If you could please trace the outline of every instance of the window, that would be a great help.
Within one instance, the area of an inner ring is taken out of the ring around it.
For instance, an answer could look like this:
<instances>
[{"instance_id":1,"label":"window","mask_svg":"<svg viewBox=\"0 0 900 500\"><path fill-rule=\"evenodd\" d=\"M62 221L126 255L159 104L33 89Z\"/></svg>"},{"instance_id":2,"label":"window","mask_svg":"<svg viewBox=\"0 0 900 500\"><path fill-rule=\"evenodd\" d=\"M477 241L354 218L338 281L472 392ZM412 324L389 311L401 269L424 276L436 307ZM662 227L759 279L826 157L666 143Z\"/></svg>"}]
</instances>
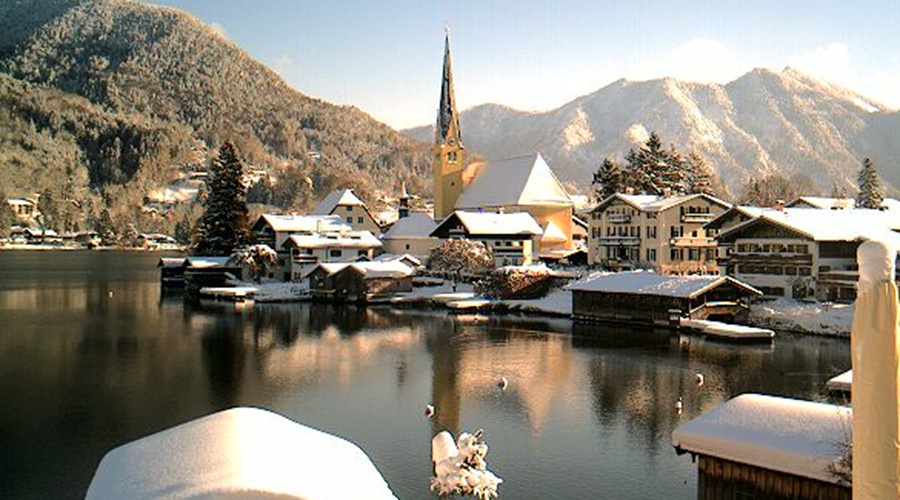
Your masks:
<instances>
[{"instance_id":1,"label":"window","mask_svg":"<svg viewBox=\"0 0 900 500\"><path fill-rule=\"evenodd\" d=\"M408 244L406 244L405 247L406 250L410 250L410 245Z\"/></svg>"},{"instance_id":2,"label":"window","mask_svg":"<svg viewBox=\"0 0 900 500\"><path fill-rule=\"evenodd\" d=\"M347 206L346 205L345 210L348 212L352 212L352 206Z\"/></svg>"},{"instance_id":3,"label":"window","mask_svg":"<svg viewBox=\"0 0 900 500\"><path fill-rule=\"evenodd\" d=\"M655 262L656 260L656 249L648 249L650 248L646 249L646 260L650 261L651 262Z\"/></svg>"},{"instance_id":4,"label":"window","mask_svg":"<svg viewBox=\"0 0 900 500\"><path fill-rule=\"evenodd\" d=\"M683 249L679 248L671 248L670 251L670 260L675 261L682 261L684 256L683 253Z\"/></svg>"},{"instance_id":5,"label":"window","mask_svg":"<svg viewBox=\"0 0 900 500\"><path fill-rule=\"evenodd\" d=\"M688 260L691 261L700 261L700 257L701 249L694 248L690 248L689 250L688 248Z\"/></svg>"},{"instance_id":6,"label":"window","mask_svg":"<svg viewBox=\"0 0 900 500\"><path fill-rule=\"evenodd\" d=\"M329 257L336 258L338 258L342 256L342 250L340 249L330 249L329 252Z\"/></svg>"},{"instance_id":7,"label":"window","mask_svg":"<svg viewBox=\"0 0 900 500\"><path fill-rule=\"evenodd\" d=\"M348 216L347 218L346 216L346 221L348 224L352 224L352 220L353 220L352 216Z\"/></svg>"},{"instance_id":8,"label":"window","mask_svg":"<svg viewBox=\"0 0 900 500\"><path fill-rule=\"evenodd\" d=\"M357 218L357 223L362 224L364 222L364 218L361 216Z\"/></svg>"},{"instance_id":9,"label":"window","mask_svg":"<svg viewBox=\"0 0 900 500\"><path fill-rule=\"evenodd\" d=\"M447 153L447 159L448 163L456 163L457 161L457 153L453 151Z\"/></svg>"}]
</instances>

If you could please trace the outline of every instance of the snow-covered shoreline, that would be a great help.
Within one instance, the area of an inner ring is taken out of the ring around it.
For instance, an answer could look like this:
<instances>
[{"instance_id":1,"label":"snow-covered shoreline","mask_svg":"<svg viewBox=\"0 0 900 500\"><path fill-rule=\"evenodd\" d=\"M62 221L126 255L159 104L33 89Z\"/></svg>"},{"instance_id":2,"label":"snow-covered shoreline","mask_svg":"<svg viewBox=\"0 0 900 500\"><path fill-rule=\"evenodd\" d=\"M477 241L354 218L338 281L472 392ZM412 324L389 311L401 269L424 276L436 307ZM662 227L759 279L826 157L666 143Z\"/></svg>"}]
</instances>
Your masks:
<instances>
[{"instance_id":1,"label":"snow-covered shoreline","mask_svg":"<svg viewBox=\"0 0 900 500\"><path fill-rule=\"evenodd\" d=\"M854 311L854 304L840 304L817 302L801 302L791 299L781 298L770 301L754 303L751 307L748 323L752 325L782 331L817 335L849 338Z\"/></svg>"}]
</instances>

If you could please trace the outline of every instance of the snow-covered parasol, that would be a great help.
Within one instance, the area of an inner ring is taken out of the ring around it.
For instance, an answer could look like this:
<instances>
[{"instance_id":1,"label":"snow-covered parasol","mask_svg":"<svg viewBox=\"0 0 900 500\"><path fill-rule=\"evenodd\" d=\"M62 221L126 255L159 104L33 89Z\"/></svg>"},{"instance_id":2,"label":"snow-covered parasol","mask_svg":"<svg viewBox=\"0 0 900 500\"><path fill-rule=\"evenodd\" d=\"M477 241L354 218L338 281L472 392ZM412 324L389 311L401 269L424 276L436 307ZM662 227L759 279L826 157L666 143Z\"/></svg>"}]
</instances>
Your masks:
<instances>
[{"instance_id":1,"label":"snow-covered parasol","mask_svg":"<svg viewBox=\"0 0 900 500\"><path fill-rule=\"evenodd\" d=\"M894 280L897 251L891 244L872 239L861 244L857 252L859 271L858 292L851 333L853 414L853 499L900 499L900 375L900 328L898 324L898 292Z\"/></svg>"}]
</instances>

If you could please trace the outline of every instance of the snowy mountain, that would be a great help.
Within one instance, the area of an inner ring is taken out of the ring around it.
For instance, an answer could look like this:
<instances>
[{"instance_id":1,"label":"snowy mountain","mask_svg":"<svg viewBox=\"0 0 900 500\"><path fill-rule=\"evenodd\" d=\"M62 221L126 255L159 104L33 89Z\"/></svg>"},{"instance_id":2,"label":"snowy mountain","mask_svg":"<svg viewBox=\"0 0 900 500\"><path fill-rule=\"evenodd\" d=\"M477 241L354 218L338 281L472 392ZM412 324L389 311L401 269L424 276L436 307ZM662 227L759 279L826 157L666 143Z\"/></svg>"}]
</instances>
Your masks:
<instances>
[{"instance_id":1,"label":"snowy mountain","mask_svg":"<svg viewBox=\"0 0 900 500\"><path fill-rule=\"evenodd\" d=\"M582 96L554 110L541 113L528 113L493 104L482 105L461 113L464 144L476 153L495 159L541 151L562 179L586 185L604 157L622 157L629 148L645 140L652 130L682 151L696 149L715 169L732 192L738 192L747 179L778 171L786 176L807 176L824 193L830 192L833 181L853 192L863 156L872 158L884 179L896 189L900 183L900 114L853 92L786 68L781 73L759 68L726 85L689 83L669 78L640 82L619 80L591 94ZM408 136L425 141L431 141L431 126L404 131Z\"/></svg>"}]
</instances>

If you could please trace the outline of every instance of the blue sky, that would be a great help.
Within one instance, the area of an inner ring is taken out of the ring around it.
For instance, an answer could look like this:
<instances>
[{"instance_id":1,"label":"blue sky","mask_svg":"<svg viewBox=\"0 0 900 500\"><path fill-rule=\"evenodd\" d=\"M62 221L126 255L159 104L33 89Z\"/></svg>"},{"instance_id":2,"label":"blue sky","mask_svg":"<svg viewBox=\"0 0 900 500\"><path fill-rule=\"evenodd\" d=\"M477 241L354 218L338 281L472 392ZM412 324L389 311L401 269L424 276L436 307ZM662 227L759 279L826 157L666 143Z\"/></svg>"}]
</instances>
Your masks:
<instances>
[{"instance_id":1,"label":"blue sky","mask_svg":"<svg viewBox=\"0 0 900 500\"><path fill-rule=\"evenodd\" d=\"M623 1L587 0L296 0L154 0L159 4L180 8L211 24L248 53L279 72L288 83L303 93L335 103L354 105L397 129L431 123L435 117L445 25L450 27L458 103L462 109L491 101L524 110L549 110L623 77L638 80L670 76L696 81L725 83L758 66L778 70L788 65L847 87L891 107L900 107L900 5L896 0L847 1L829 0L643 0Z\"/></svg>"}]
</instances>

